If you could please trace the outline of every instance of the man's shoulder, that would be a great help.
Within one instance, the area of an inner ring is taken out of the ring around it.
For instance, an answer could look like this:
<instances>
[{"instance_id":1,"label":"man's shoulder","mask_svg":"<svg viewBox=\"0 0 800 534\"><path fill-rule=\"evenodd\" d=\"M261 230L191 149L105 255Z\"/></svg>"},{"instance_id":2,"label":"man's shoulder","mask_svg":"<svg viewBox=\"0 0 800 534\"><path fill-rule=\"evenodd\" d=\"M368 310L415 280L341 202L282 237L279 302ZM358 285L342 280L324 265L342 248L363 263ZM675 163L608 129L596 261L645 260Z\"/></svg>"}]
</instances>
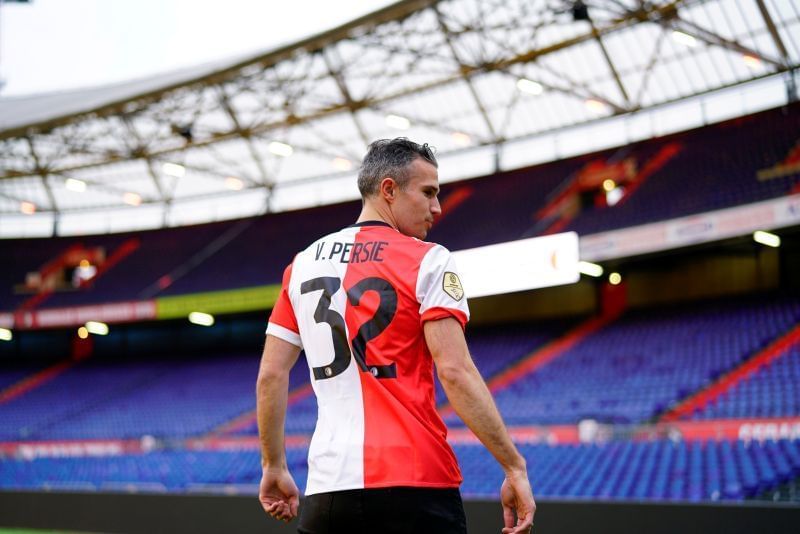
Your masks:
<instances>
[{"instance_id":1,"label":"man's shoulder","mask_svg":"<svg viewBox=\"0 0 800 534\"><path fill-rule=\"evenodd\" d=\"M436 261L450 256L450 252L447 248L440 244L435 242L422 240L415 237L402 234L398 232L394 242L409 255L414 257L418 263L429 263L433 260Z\"/></svg>"},{"instance_id":2,"label":"man's shoulder","mask_svg":"<svg viewBox=\"0 0 800 534\"><path fill-rule=\"evenodd\" d=\"M436 242L428 241L423 241L413 237L410 239L413 239L419 243L422 249L425 249L426 255L430 254L449 256L451 252L448 248Z\"/></svg>"}]
</instances>

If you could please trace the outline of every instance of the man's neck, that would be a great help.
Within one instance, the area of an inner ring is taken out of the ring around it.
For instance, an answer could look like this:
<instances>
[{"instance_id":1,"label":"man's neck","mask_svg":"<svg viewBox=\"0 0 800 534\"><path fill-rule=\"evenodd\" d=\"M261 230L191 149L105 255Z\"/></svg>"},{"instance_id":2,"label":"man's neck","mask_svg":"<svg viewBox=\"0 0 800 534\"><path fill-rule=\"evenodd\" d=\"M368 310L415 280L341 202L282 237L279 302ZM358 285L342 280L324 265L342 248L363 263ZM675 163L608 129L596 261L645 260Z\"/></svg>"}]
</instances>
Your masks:
<instances>
[{"instance_id":1,"label":"man's neck","mask_svg":"<svg viewBox=\"0 0 800 534\"><path fill-rule=\"evenodd\" d=\"M374 206L369 202L365 202L361 212L356 222L357 223L361 223L367 221L382 221L396 229L398 229L392 218L390 213L382 213L382 210Z\"/></svg>"}]
</instances>

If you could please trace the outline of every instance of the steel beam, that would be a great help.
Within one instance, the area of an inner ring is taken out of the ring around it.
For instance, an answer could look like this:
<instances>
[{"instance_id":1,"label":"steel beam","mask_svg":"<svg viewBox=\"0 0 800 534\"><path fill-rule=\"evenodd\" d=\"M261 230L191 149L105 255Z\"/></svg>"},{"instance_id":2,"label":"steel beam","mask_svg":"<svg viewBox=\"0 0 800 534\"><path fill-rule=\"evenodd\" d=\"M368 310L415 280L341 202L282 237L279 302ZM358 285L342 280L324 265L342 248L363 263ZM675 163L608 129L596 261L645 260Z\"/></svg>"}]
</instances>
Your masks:
<instances>
[{"instance_id":1,"label":"steel beam","mask_svg":"<svg viewBox=\"0 0 800 534\"><path fill-rule=\"evenodd\" d=\"M755 0L763 19L773 41L783 60L785 66L788 66L790 62L788 52L767 8L763 0Z\"/></svg>"},{"instance_id":2,"label":"steel beam","mask_svg":"<svg viewBox=\"0 0 800 534\"><path fill-rule=\"evenodd\" d=\"M786 70L786 66L783 61L763 54L757 51L745 46L738 42L727 39L710 30L704 28L697 24L681 18L677 16L669 22L675 30L676 29L710 45L717 46L728 50L755 57L771 65L779 71Z\"/></svg>"},{"instance_id":3,"label":"steel beam","mask_svg":"<svg viewBox=\"0 0 800 534\"><path fill-rule=\"evenodd\" d=\"M42 164L41 159L36 150L33 140L30 136L26 136L25 138L29 147L30 153L35 164L36 168L36 172L40 177L52 210L58 214L59 208L51 187L48 182L48 178L50 171ZM54 236L55 234L55 228L54 230Z\"/></svg>"},{"instance_id":4,"label":"steel beam","mask_svg":"<svg viewBox=\"0 0 800 534\"><path fill-rule=\"evenodd\" d=\"M491 139L494 143L498 143L502 142L476 89L469 74L472 69L472 67L465 64L464 60L460 56L453 42L451 32L445 21L440 9L435 4L432 8L435 12L440 27L443 33L446 42L454 58L459 65L462 77L467 86L469 91L484 122Z\"/></svg>"},{"instance_id":5,"label":"steel beam","mask_svg":"<svg viewBox=\"0 0 800 534\"><path fill-rule=\"evenodd\" d=\"M144 160L148 173L152 180L162 202L166 204L169 202L168 196L165 192L159 176L153 165L153 158L152 154L148 152L139 134L131 122L129 116L123 114L121 119L127 130L137 143L133 151L133 156ZM67 172L84 168L89 168L95 165L87 167L81 167L70 169L58 169L59 172Z\"/></svg>"},{"instance_id":6,"label":"steel beam","mask_svg":"<svg viewBox=\"0 0 800 534\"><path fill-rule=\"evenodd\" d=\"M261 184L269 189L271 182L269 175L263 161L252 141L252 136L249 130L245 130L242 126L235 112L230 104L229 99L223 87L219 85L219 90L220 104L226 112L233 123L235 128L235 132L245 141L250 155L253 160L261 179Z\"/></svg>"},{"instance_id":7,"label":"steel beam","mask_svg":"<svg viewBox=\"0 0 800 534\"><path fill-rule=\"evenodd\" d=\"M626 105L627 110L630 110L630 98L627 91L611 58L603 42L601 34L597 30L596 26L590 17L589 22L596 41L600 49L606 63L613 77L622 97Z\"/></svg>"}]
</instances>

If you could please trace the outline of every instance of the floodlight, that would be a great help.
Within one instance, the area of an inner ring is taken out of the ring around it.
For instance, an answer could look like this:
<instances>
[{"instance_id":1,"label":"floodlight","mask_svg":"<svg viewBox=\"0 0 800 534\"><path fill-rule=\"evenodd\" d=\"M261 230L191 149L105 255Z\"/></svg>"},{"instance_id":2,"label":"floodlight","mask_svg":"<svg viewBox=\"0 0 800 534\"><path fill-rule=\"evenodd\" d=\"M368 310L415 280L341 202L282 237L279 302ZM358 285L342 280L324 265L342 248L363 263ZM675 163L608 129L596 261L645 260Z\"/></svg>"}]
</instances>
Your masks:
<instances>
[{"instance_id":1,"label":"floodlight","mask_svg":"<svg viewBox=\"0 0 800 534\"><path fill-rule=\"evenodd\" d=\"M194 324L204 326L212 326L215 321L213 315L207 313L199 312L191 312L188 317L189 321Z\"/></svg>"},{"instance_id":2,"label":"floodlight","mask_svg":"<svg viewBox=\"0 0 800 534\"><path fill-rule=\"evenodd\" d=\"M285 157L290 157L293 153L293 147L285 143L274 141L269 144L268 150L272 153L278 156Z\"/></svg>"},{"instance_id":3,"label":"floodlight","mask_svg":"<svg viewBox=\"0 0 800 534\"><path fill-rule=\"evenodd\" d=\"M386 124L394 128L401 130L406 130L410 128L410 123L409 119L401 116L391 114L386 116Z\"/></svg>"},{"instance_id":4,"label":"floodlight","mask_svg":"<svg viewBox=\"0 0 800 534\"><path fill-rule=\"evenodd\" d=\"M578 269L580 273L585 275L595 277L601 277L604 271L601 265L585 261L578 261Z\"/></svg>"},{"instance_id":5,"label":"floodlight","mask_svg":"<svg viewBox=\"0 0 800 534\"><path fill-rule=\"evenodd\" d=\"M676 42L684 45L690 47L695 47L697 44L697 40L692 36L688 34L678 30L674 30L672 33L672 39Z\"/></svg>"},{"instance_id":6,"label":"floodlight","mask_svg":"<svg viewBox=\"0 0 800 534\"><path fill-rule=\"evenodd\" d=\"M332 165L336 170L341 171L347 171L352 169L353 165L349 159L341 157L335 157L332 161Z\"/></svg>"},{"instance_id":7,"label":"floodlight","mask_svg":"<svg viewBox=\"0 0 800 534\"><path fill-rule=\"evenodd\" d=\"M89 333L96 335L107 335L109 332L109 328L107 324L100 322L94 321L90 321L85 324L85 327Z\"/></svg>"},{"instance_id":8,"label":"floodlight","mask_svg":"<svg viewBox=\"0 0 800 534\"><path fill-rule=\"evenodd\" d=\"M544 89L540 83L524 78L522 78L517 81L516 85L518 89L522 92L533 95L538 95L542 93Z\"/></svg>"},{"instance_id":9,"label":"floodlight","mask_svg":"<svg viewBox=\"0 0 800 534\"><path fill-rule=\"evenodd\" d=\"M139 206L143 200L139 194L131 192L126 192L123 196L123 203L133 206Z\"/></svg>"},{"instance_id":10,"label":"floodlight","mask_svg":"<svg viewBox=\"0 0 800 534\"><path fill-rule=\"evenodd\" d=\"M756 231L753 235L753 239L758 243L767 246L775 248L779 247L781 243L781 238L777 235L769 232L763 231Z\"/></svg>"},{"instance_id":11,"label":"floodlight","mask_svg":"<svg viewBox=\"0 0 800 534\"><path fill-rule=\"evenodd\" d=\"M87 189L87 183L81 180L72 178L68 178L65 182L65 187L70 190L76 192L83 192Z\"/></svg>"},{"instance_id":12,"label":"floodlight","mask_svg":"<svg viewBox=\"0 0 800 534\"><path fill-rule=\"evenodd\" d=\"M184 176L186 171L185 167L182 165L168 162L163 164L162 167L163 172L168 175L173 177L180 178Z\"/></svg>"},{"instance_id":13,"label":"floodlight","mask_svg":"<svg viewBox=\"0 0 800 534\"><path fill-rule=\"evenodd\" d=\"M225 184L227 188L236 191L242 190L244 186L244 182L240 179L235 177L227 177L225 180Z\"/></svg>"}]
</instances>

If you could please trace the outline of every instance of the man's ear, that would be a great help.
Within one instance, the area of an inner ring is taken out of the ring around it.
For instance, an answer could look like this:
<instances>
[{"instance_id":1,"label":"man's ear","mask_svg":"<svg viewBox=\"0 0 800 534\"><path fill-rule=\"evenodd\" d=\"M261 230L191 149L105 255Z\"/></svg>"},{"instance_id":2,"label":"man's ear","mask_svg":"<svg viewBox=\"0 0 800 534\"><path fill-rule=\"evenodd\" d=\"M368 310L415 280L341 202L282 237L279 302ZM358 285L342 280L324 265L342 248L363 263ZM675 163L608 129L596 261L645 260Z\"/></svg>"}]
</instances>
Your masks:
<instances>
[{"instance_id":1,"label":"man's ear","mask_svg":"<svg viewBox=\"0 0 800 534\"><path fill-rule=\"evenodd\" d=\"M385 177L380 184L379 190L381 197L388 202L393 202L398 188L397 183L393 178L389 177Z\"/></svg>"}]
</instances>

